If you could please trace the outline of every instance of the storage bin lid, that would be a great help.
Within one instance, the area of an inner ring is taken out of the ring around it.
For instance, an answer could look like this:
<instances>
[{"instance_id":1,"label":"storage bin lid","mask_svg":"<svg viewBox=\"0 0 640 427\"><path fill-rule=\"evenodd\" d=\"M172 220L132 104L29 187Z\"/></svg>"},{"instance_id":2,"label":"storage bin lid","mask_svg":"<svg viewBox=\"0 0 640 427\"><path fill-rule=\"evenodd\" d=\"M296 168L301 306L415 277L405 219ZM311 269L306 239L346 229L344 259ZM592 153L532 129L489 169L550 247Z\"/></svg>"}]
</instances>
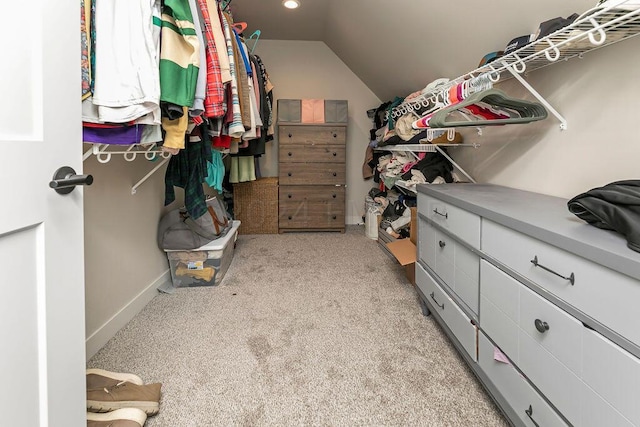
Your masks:
<instances>
[{"instance_id":1,"label":"storage bin lid","mask_svg":"<svg viewBox=\"0 0 640 427\"><path fill-rule=\"evenodd\" d=\"M237 220L234 220L231 228L224 237L214 240L211 242L198 248L189 251L208 251L223 250L231 239L236 239L237 231L241 224L241 221ZM183 251L185 250L165 250L165 252L170 252Z\"/></svg>"}]
</instances>

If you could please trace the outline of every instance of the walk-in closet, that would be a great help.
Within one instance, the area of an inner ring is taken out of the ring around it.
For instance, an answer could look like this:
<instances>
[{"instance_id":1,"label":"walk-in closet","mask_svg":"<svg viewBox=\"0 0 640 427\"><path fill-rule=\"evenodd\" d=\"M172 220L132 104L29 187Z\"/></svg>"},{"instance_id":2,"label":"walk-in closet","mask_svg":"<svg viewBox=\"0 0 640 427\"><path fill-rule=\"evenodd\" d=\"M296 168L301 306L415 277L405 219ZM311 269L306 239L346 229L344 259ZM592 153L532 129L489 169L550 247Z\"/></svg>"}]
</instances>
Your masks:
<instances>
[{"instance_id":1,"label":"walk-in closet","mask_svg":"<svg viewBox=\"0 0 640 427\"><path fill-rule=\"evenodd\" d=\"M543 0L529 4L500 0L491 3L358 0L44 0L9 5L0 35L5 61L0 73L3 208L0 214L0 260L4 296L0 300L0 371L7 385L0 394L0 424L14 427L353 426L519 426L640 427L640 324L634 310L640 298L640 141L635 127L640 117L640 37L640 0Z\"/></svg>"}]
</instances>

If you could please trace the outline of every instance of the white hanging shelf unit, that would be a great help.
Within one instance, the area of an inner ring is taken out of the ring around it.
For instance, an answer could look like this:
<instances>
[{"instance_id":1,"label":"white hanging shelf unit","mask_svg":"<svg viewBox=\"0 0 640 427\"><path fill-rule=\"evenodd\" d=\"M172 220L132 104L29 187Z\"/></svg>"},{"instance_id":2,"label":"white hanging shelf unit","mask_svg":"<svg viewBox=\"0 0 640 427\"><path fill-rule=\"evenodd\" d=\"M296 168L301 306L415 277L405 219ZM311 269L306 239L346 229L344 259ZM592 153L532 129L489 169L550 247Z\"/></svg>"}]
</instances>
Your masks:
<instances>
[{"instance_id":1,"label":"white hanging shelf unit","mask_svg":"<svg viewBox=\"0 0 640 427\"><path fill-rule=\"evenodd\" d=\"M575 57L582 58L584 54L630 38L640 34L640 7L633 10L625 10L627 0L613 7L604 8L591 13L586 12L570 25L547 36L532 42L523 47L496 60L448 82L423 95L405 102L394 108L394 112L406 113L416 108L441 91L447 91L453 86L470 79L485 75L495 84L515 77L560 123L560 128L565 131L568 127L566 119L552 106L530 85L525 80L521 75L562 61L566 61ZM627 6L628 9L633 9L635 6Z\"/></svg>"},{"instance_id":2,"label":"white hanging shelf unit","mask_svg":"<svg viewBox=\"0 0 640 427\"><path fill-rule=\"evenodd\" d=\"M139 187L166 164L170 160L171 154L163 151L155 143L148 145L133 144L125 146L119 145L99 144L95 144L83 154L83 162L95 154L98 163L108 163L111 159L113 155L122 155L126 161L131 162L135 160L138 155L144 156L148 161L158 161L158 164L135 184L131 187L131 194L135 195Z\"/></svg>"},{"instance_id":3,"label":"white hanging shelf unit","mask_svg":"<svg viewBox=\"0 0 640 427\"><path fill-rule=\"evenodd\" d=\"M441 154L472 183L477 183L462 167L451 158L443 148L444 147L450 148L465 147L479 148L480 144L476 143L466 144L467 143L439 144L432 144L426 139L422 139L419 144L395 145L384 146L376 148L375 151L404 152L412 154L415 159L419 160L417 153L431 153L438 152ZM403 188L407 189L416 194L415 188L403 186Z\"/></svg>"}]
</instances>

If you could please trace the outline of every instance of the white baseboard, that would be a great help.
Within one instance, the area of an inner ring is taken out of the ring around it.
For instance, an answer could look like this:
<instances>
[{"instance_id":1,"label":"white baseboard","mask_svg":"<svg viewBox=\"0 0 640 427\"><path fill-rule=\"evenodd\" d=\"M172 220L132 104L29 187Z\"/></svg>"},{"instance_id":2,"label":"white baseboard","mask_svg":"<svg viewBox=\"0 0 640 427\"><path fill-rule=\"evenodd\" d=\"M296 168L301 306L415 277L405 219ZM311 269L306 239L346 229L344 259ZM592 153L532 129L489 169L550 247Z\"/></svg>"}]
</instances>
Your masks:
<instances>
[{"instance_id":1,"label":"white baseboard","mask_svg":"<svg viewBox=\"0 0 640 427\"><path fill-rule=\"evenodd\" d=\"M158 293L157 288L167 282L171 282L171 275L169 269L143 290L127 304L99 328L86 339L86 356L87 360L94 356L111 338L143 309Z\"/></svg>"}]
</instances>

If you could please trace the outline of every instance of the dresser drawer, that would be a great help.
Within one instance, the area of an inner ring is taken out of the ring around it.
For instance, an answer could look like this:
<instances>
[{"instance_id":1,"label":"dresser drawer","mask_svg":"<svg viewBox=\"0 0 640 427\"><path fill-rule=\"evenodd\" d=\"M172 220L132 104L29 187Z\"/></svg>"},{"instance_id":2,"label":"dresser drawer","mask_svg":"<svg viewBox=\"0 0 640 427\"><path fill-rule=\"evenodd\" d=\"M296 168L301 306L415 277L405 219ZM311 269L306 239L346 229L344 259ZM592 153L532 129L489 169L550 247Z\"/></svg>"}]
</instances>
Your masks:
<instances>
[{"instance_id":1,"label":"dresser drawer","mask_svg":"<svg viewBox=\"0 0 640 427\"><path fill-rule=\"evenodd\" d=\"M536 427L536 426L555 427L568 426L561 417L534 389L511 364L495 358L495 352L496 348L481 331L478 338L479 353L478 362L483 371L488 375L492 383L498 390L514 412L525 426Z\"/></svg>"},{"instance_id":2,"label":"dresser drawer","mask_svg":"<svg viewBox=\"0 0 640 427\"><path fill-rule=\"evenodd\" d=\"M345 186L281 186L279 188L279 202L281 206L292 206L307 202L321 202L327 205L344 209L345 203Z\"/></svg>"},{"instance_id":3,"label":"dresser drawer","mask_svg":"<svg viewBox=\"0 0 640 427\"><path fill-rule=\"evenodd\" d=\"M472 360L477 360L476 340L477 338L477 328L464 313L442 289L424 268L418 262L416 265L416 284L420 289L426 298L429 304L440 317L455 336Z\"/></svg>"},{"instance_id":4,"label":"dresser drawer","mask_svg":"<svg viewBox=\"0 0 640 427\"><path fill-rule=\"evenodd\" d=\"M288 163L292 162L303 163L308 162L329 163L344 162L345 158L345 145L314 145L310 146L300 145L280 145L279 150L279 161L282 163Z\"/></svg>"},{"instance_id":5,"label":"dresser drawer","mask_svg":"<svg viewBox=\"0 0 640 427\"><path fill-rule=\"evenodd\" d=\"M479 268L480 260L479 256L474 253L452 237L438 230L435 230L436 256L436 261L434 270L447 285L474 313L478 314L479 298Z\"/></svg>"},{"instance_id":6,"label":"dresser drawer","mask_svg":"<svg viewBox=\"0 0 640 427\"><path fill-rule=\"evenodd\" d=\"M513 349L513 343L515 336L514 325L549 352L578 376L582 373L581 353L583 348L582 339L582 334L584 327L580 322L486 261L481 262L481 292L485 301L492 304L482 307L481 327L491 336L495 335L494 341L505 348ZM496 317L495 311L508 319ZM500 320L507 321L506 325L500 324ZM518 355L506 350L513 357ZM505 329L510 331L505 334ZM485 314L487 322L485 326Z\"/></svg>"},{"instance_id":7,"label":"dresser drawer","mask_svg":"<svg viewBox=\"0 0 640 427\"><path fill-rule=\"evenodd\" d=\"M482 250L489 255L569 304L640 346L640 329L637 325L635 314L640 296L640 282L627 276L604 267L551 245L485 219L483 223L483 231ZM573 286L569 279L573 274ZM552 270L555 274L546 270L542 267ZM539 266L533 265L536 260Z\"/></svg>"},{"instance_id":8,"label":"dresser drawer","mask_svg":"<svg viewBox=\"0 0 640 427\"><path fill-rule=\"evenodd\" d=\"M480 248L480 229L481 221L479 216L429 196L419 193L418 196L418 205L420 213L471 246L478 249Z\"/></svg>"},{"instance_id":9,"label":"dresser drawer","mask_svg":"<svg viewBox=\"0 0 640 427\"><path fill-rule=\"evenodd\" d=\"M345 227L345 220L344 209L337 209L333 212L327 211L327 207L316 203L307 203L304 208L297 210L291 210L286 207L282 208L279 212L279 228L284 229L301 229L306 228L311 229L330 228L332 229Z\"/></svg>"},{"instance_id":10,"label":"dresser drawer","mask_svg":"<svg viewBox=\"0 0 640 427\"><path fill-rule=\"evenodd\" d=\"M344 228L345 222L345 187L327 186L279 186L279 228Z\"/></svg>"},{"instance_id":11,"label":"dresser drawer","mask_svg":"<svg viewBox=\"0 0 640 427\"><path fill-rule=\"evenodd\" d=\"M284 126L279 126L278 135L278 140L279 144L325 145L338 144L346 144L346 127L342 126L313 126L309 125L301 126Z\"/></svg>"},{"instance_id":12,"label":"dresser drawer","mask_svg":"<svg viewBox=\"0 0 640 427\"><path fill-rule=\"evenodd\" d=\"M633 425L640 426L640 360L601 335L584 327L583 334L584 349L583 354L583 370L582 379L585 384L585 393L588 398L585 408L591 407L592 417L596 419L610 418L611 420L624 417L633 423ZM599 397L607 403L601 402L592 396L593 390L597 390ZM611 423L607 425L626 425L623 423ZM587 425L586 420L582 425Z\"/></svg>"},{"instance_id":13,"label":"dresser drawer","mask_svg":"<svg viewBox=\"0 0 640 427\"><path fill-rule=\"evenodd\" d=\"M428 266L435 270L436 256L436 231L435 227L422 217L418 215L418 242L417 253L418 259L423 261Z\"/></svg>"},{"instance_id":14,"label":"dresser drawer","mask_svg":"<svg viewBox=\"0 0 640 427\"><path fill-rule=\"evenodd\" d=\"M279 181L280 185L342 185L346 183L346 175L344 163L288 163L280 163L279 168Z\"/></svg>"}]
</instances>

